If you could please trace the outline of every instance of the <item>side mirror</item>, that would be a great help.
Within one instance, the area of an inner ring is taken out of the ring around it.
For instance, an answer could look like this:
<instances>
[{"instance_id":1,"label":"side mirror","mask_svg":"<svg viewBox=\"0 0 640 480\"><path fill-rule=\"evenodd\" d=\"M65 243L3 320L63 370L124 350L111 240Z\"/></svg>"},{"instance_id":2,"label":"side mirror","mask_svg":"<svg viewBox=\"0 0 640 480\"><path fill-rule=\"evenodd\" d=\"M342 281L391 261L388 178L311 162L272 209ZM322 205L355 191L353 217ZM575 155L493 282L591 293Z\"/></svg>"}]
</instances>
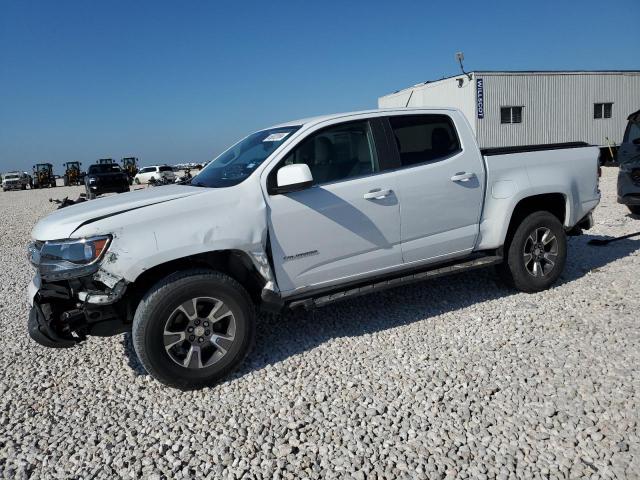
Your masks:
<instances>
[{"instance_id":1,"label":"side mirror","mask_svg":"<svg viewBox=\"0 0 640 480\"><path fill-rule=\"evenodd\" d=\"M291 165L287 165L279 169L277 173L277 187L275 193L281 194L284 193L289 193L306 189L312 186L313 182L313 178L310 170L307 164L293 164Z\"/></svg>"}]
</instances>

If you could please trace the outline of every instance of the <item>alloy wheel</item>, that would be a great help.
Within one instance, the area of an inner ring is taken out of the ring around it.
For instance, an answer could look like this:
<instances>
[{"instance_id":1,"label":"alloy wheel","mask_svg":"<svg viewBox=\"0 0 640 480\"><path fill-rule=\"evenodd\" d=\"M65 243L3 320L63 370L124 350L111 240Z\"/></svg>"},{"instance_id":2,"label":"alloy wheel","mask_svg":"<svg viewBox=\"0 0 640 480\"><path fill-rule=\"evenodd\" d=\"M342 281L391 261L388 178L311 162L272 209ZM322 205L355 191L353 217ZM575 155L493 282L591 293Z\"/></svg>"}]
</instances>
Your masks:
<instances>
[{"instance_id":1,"label":"alloy wheel","mask_svg":"<svg viewBox=\"0 0 640 480\"><path fill-rule=\"evenodd\" d=\"M556 236L546 227L538 227L526 238L523 250L523 256L525 268L529 274L535 277L543 277L548 275L554 269L557 256L558 256L558 242Z\"/></svg>"},{"instance_id":2,"label":"alloy wheel","mask_svg":"<svg viewBox=\"0 0 640 480\"><path fill-rule=\"evenodd\" d=\"M179 365L191 369L199 369L208 367L220 361L231 347L234 341L236 332L236 320L233 313L223 301L210 297L197 297L186 301L174 309L165 324L163 336L164 346L167 353L172 360Z\"/></svg>"}]
</instances>

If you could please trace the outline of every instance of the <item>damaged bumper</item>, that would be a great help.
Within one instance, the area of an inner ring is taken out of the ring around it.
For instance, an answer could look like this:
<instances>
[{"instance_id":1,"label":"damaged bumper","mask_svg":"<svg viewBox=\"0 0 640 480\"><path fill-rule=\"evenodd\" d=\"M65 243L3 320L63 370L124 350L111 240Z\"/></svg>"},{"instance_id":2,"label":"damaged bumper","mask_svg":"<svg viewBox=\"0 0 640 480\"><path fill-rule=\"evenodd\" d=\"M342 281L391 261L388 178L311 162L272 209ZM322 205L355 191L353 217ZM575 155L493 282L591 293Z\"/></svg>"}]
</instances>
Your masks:
<instances>
[{"instance_id":1,"label":"damaged bumper","mask_svg":"<svg viewBox=\"0 0 640 480\"><path fill-rule=\"evenodd\" d=\"M68 348L85 340L88 335L108 336L127 331L130 325L127 321L127 309L122 300L127 286L124 281L119 282L112 288L105 287L101 289L92 276L71 281L44 282L37 273L28 288L28 301L30 308L28 323L28 332L32 339L43 346L54 348Z\"/></svg>"}]
</instances>

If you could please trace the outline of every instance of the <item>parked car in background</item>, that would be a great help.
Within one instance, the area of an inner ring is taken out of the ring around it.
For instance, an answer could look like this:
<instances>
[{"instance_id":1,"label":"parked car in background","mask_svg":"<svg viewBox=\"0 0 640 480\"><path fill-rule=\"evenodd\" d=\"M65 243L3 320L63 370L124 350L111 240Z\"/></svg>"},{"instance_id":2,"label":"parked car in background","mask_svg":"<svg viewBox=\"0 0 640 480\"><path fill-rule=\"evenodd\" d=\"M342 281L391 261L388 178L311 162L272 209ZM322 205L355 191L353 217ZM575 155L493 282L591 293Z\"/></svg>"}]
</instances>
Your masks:
<instances>
[{"instance_id":1,"label":"parked car in background","mask_svg":"<svg viewBox=\"0 0 640 480\"><path fill-rule=\"evenodd\" d=\"M379 110L339 114L290 122L253 133L221 154L188 183L140 191L58 210L37 223L28 252L37 272L28 290L32 307L27 326L33 339L46 346L71 346L91 335L106 335L131 330L135 351L146 370L161 382L184 389L212 385L244 360L255 336L255 310L280 311L297 307L310 308L404 284L495 264L502 278L522 292L536 292L552 287L563 271L569 245L566 237L592 227L591 212L599 203L598 148L578 144L479 149L472 131L460 110L444 109Z\"/></svg>"},{"instance_id":2,"label":"parked car in background","mask_svg":"<svg viewBox=\"0 0 640 480\"><path fill-rule=\"evenodd\" d=\"M176 177L172 167L167 165L163 165L159 166L150 166L142 168L139 171L135 176L133 180L135 184L142 184L158 182L168 182L173 183Z\"/></svg>"},{"instance_id":3,"label":"parked car in background","mask_svg":"<svg viewBox=\"0 0 640 480\"><path fill-rule=\"evenodd\" d=\"M29 179L27 175L22 172L17 171L15 172L9 172L5 174L2 179L2 187L3 191L14 190L25 190L29 184Z\"/></svg>"},{"instance_id":4,"label":"parked car in background","mask_svg":"<svg viewBox=\"0 0 640 480\"><path fill-rule=\"evenodd\" d=\"M628 124L626 128L622 143L619 148L617 157L619 164L619 169L617 187L617 198L618 202L627 206L632 213L640 215L640 109L628 116Z\"/></svg>"},{"instance_id":5,"label":"parked car in background","mask_svg":"<svg viewBox=\"0 0 640 480\"><path fill-rule=\"evenodd\" d=\"M118 164L114 163L95 164L90 166L85 177L85 186L87 197L93 199L102 194L109 193L123 193L129 191L129 182L127 173L122 170Z\"/></svg>"}]
</instances>

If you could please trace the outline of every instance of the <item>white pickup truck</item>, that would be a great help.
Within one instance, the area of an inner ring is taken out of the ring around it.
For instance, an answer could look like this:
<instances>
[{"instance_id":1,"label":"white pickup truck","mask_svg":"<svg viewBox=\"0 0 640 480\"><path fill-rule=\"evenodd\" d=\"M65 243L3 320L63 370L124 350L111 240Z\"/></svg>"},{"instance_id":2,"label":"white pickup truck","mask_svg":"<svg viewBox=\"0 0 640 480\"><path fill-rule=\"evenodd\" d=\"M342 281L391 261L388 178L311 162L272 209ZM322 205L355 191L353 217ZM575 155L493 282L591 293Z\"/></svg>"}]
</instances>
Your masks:
<instances>
[{"instance_id":1,"label":"white pickup truck","mask_svg":"<svg viewBox=\"0 0 640 480\"><path fill-rule=\"evenodd\" d=\"M248 353L254 337L256 311L317 306L403 284L494 264L503 278L520 291L536 292L551 286L562 272L567 254L566 234L576 234L592 225L591 213L598 203L598 148L575 144L480 150L465 117L455 109L398 109L330 115L286 123L251 134L220 155L188 183L138 191L78 204L52 213L35 226L28 254L37 272L29 288L29 334L39 343L53 347L69 347L91 335L104 336L131 330L136 351L143 366L159 381L183 389L211 385L237 366Z\"/></svg>"},{"instance_id":2,"label":"white pickup truck","mask_svg":"<svg viewBox=\"0 0 640 480\"><path fill-rule=\"evenodd\" d=\"M25 190L29 184L29 179L26 173L17 171L15 172L9 172L4 175L2 179L2 187L3 191L14 190Z\"/></svg>"}]
</instances>

